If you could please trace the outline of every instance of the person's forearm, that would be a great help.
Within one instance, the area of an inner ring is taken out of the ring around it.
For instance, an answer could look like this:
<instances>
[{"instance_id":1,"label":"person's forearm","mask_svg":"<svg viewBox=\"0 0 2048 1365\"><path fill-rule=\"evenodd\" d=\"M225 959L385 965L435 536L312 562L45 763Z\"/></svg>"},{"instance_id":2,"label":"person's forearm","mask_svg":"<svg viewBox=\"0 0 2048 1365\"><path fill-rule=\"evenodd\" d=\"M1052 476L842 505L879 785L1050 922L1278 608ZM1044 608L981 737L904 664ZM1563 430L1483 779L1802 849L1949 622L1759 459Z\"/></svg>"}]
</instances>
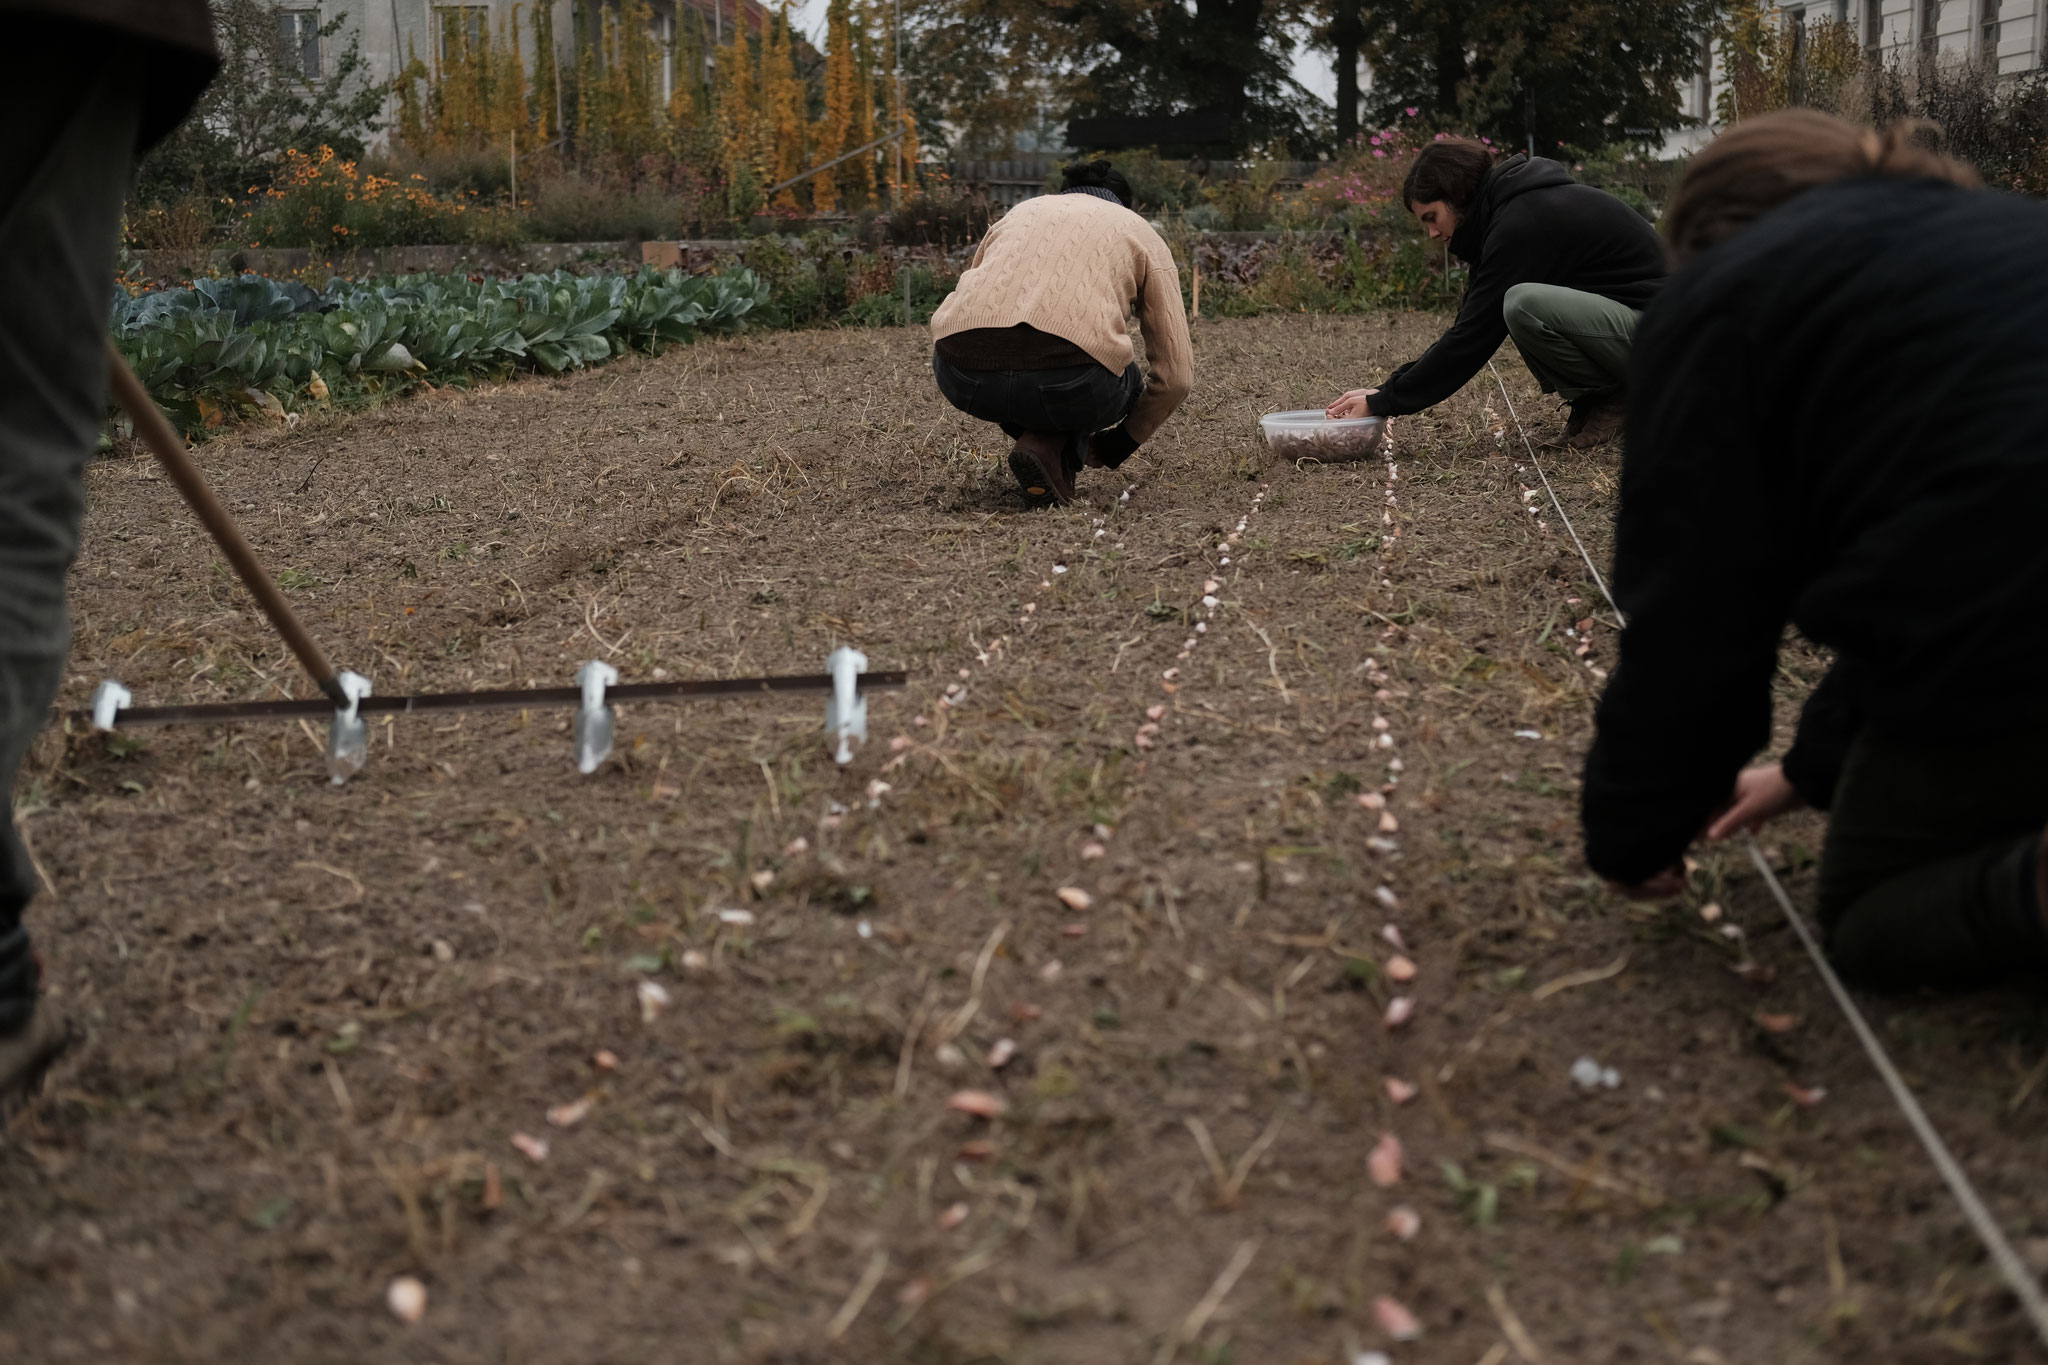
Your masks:
<instances>
[{"instance_id":1,"label":"person's forearm","mask_svg":"<svg viewBox=\"0 0 2048 1365\"><path fill-rule=\"evenodd\" d=\"M1174 382L1163 379L1155 369L1147 379L1143 393L1120 428L1129 438L1134 448L1153 436L1187 395L1189 388L1185 381Z\"/></svg>"}]
</instances>

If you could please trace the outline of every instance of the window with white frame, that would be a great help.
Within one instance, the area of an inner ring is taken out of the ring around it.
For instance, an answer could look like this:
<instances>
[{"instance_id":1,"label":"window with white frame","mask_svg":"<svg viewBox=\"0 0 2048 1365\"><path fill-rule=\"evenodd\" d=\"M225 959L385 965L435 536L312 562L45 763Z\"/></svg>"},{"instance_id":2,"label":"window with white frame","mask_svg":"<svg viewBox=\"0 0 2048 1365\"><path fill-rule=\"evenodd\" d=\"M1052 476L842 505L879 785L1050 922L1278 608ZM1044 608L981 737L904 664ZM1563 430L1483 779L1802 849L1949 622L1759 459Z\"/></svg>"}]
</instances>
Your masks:
<instances>
[{"instance_id":1,"label":"window with white frame","mask_svg":"<svg viewBox=\"0 0 2048 1365\"><path fill-rule=\"evenodd\" d=\"M320 41L321 22L318 11L311 9L278 9L276 14L280 61L285 68L295 72L307 80L318 80L322 74Z\"/></svg>"},{"instance_id":2,"label":"window with white frame","mask_svg":"<svg viewBox=\"0 0 2048 1365\"><path fill-rule=\"evenodd\" d=\"M1922 0L1919 43L1920 51L1931 54L1938 50L1939 30L1942 8L1942 0Z\"/></svg>"},{"instance_id":3,"label":"window with white frame","mask_svg":"<svg viewBox=\"0 0 2048 1365\"><path fill-rule=\"evenodd\" d=\"M1994 64L1997 60L2001 29L2000 16L2001 0L1980 0L1980 45L1984 56Z\"/></svg>"},{"instance_id":4,"label":"window with white frame","mask_svg":"<svg viewBox=\"0 0 2048 1365\"><path fill-rule=\"evenodd\" d=\"M1883 0L1861 0L1863 21L1863 40L1866 56L1873 61L1879 56L1883 39Z\"/></svg>"}]
</instances>

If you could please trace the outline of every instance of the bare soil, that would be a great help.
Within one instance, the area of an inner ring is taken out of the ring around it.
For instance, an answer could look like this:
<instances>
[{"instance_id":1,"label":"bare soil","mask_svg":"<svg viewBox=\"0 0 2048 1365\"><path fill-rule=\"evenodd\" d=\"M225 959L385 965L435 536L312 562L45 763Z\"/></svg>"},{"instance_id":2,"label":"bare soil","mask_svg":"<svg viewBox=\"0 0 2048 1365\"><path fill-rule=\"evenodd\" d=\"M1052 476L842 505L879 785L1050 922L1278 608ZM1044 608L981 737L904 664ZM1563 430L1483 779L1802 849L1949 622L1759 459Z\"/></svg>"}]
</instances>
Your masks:
<instances>
[{"instance_id":1,"label":"bare soil","mask_svg":"<svg viewBox=\"0 0 2048 1365\"><path fill-rule=\"evenodd\" d=\"M589 779L575 773L566 712L379 720L370 767L343 789L327 785L314 728L282 725L46 734L18 796L50 890L34 908L52 1002L91 1035L0 1145L0 1359L26 1361L1348 1362L1362 1348L1407 1361L1931 1361L2035 1359L2022 1322L1738 849L1705 850L1683 905L1622 904L1580 862L1574 797L1612 621L1482 384L1394 431L1397 467L1270 465L1254 434L1259 412L1315 405L1426 344L1437 317L1203 323L1197 397L1123 472L1086 474L1077 506L1024 511L995 434L938 399L917 333L767 335L211 442L202 462L324 642L383 691L566 684L583 658L609 658L628 680L814 670L845 641L914 680L871 701L873 738L845 770L828 760L815 698L628 708L615 757ZM114 675L146 702L305 694L291 663L152 466L131 454L96 463L68 706ZM2006 1228L2048 1237L2038 1138L2048 1033L2032 1000L1873 1000L1878 1026ZM1616 455L1550 456L1559 496L1604 564ZM1805 816L1770 841L1797 895L1807 890L1820 825ZM425 1319L405 1326L384 1305L393 1276L425 1281ZM1523 369L1501 363L1531 428L1557 425ZM1405 1151L1398 1185L1377 1186L1367 1156L1390 1133ZM1820 665L1794 648L1783 672L1785 718ZM1419 1342L1390 1342L1380 1295L1419 1318ZM1619 1074L1589 1093L1567 1076L1581 1056ZM995 1097L993 1119L947 1106L962 1090ZM1410 1242L1386 1228L1397 1205L1420 1215ZM1418 970L1398 984L1391 924ZM642 981L673 1003L643 1019Z\"/></svg>"}]
</instances>

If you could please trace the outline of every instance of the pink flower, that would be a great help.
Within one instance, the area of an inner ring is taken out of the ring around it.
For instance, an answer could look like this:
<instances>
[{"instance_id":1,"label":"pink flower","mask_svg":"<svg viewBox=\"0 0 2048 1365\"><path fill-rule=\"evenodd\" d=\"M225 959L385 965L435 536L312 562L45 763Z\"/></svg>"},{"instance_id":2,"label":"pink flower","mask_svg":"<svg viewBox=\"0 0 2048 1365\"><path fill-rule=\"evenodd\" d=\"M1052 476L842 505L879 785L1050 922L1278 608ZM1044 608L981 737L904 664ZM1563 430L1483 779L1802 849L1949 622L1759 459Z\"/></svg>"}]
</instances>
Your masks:
<instances>
[{"instance_id":1,"label":"pink flower","mask_svg":"<svg viewBox=\"0 0 2048 1365\"><path fill-rule=\"evenodd\" d=\"M1385 151L1377 148L1373 153L1375 157L1384 158L1386 155Z\"/></svg>"},{"instance_id":2,"label":"pink flower","mask_svg":"<svg viewBox=\"0 0 2048 1365\"><path fill-rule=\"evenodd\" d=\"M1370 138L1370 143L1375 146L1381 145L1382 140L1381 136L1376 134Z\"/></svg>"},{"instance_id":3,"label":"pink flower","mask_svg":"<svg viewBox=\"0 0 2048 1365\"><path fill-rule=\"evenodd\" d=\"M1409 117L1413 117L1417 115L1419 111L1418 107L1411 106L1405 108L1405 115Z\"/></svg>"},{"instance_id":4,"label":"pink flower","mask_svg":"<svg viewBox=\"0 0 2048 1365\"><path fill-rule=\"evenodd\" d=\"M1447 135L1441 132L1437 132L1434 137L1434 140L1440 141L1445 139Z\"/></svg>"}]
</instances>

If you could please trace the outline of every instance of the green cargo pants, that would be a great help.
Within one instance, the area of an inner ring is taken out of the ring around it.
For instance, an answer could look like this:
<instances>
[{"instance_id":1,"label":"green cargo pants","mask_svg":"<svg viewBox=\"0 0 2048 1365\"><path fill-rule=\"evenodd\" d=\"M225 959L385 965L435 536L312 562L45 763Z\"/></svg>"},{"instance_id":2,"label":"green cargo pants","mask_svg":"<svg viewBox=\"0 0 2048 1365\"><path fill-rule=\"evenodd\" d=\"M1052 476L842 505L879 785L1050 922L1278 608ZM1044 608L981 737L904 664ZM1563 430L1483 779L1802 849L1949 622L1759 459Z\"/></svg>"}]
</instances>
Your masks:
<instances>
[{"instance_id":1,"label":"green cargo pants","mask_svg":"<svg viewBox=\"0 0 2048 1365\"><path fill-rule=\"evenodd\" d=\"M1907 743L1864 733L1853 743L1836 790L1821 860L1817 907L1831 957L1845 978L1875 989L1965 988L2026 972L2048 971L2048 941L2034 884L2038 843L2048 818L2048 723L2015 724L1996 738L1971 742Z\"/></svg>"},{"instance_id":2,"label":"green cargo pants","mask_svg":"<svg viewBox=\"0 0 2048 1365\"><path fill-rule=\"evenodd\" d=\"M1619 391L1625 384L1632 339L1642 313L1598 294L1543 284L1524 283L1509 287L1503 299L1503 314L1509 333L1544 392L1555 393L1569 402Z\"/></svg>"}]
</instances>

